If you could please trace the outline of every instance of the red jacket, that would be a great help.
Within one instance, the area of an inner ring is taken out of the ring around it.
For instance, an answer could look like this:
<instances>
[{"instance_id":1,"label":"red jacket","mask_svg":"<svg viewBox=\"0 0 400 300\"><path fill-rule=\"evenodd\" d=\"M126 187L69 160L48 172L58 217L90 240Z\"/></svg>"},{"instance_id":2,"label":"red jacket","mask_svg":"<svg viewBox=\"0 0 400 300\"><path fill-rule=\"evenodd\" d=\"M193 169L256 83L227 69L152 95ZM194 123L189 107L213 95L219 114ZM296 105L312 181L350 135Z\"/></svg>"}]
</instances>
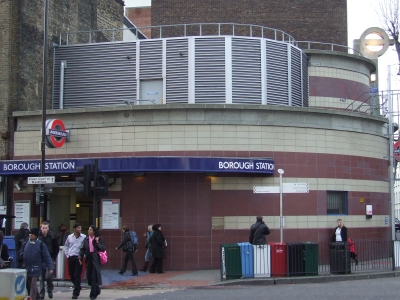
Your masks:
<instances>
[{"instance_id":1,"label":"red jacket","mask_svg":"<svg viewBox=\"0 0 400 300\"><path fill-rule=\"evenodd\" d=\"M350 251L351 252L355 253L355 246L354 241L350 238L347 239L348 247L348 248Z\"/></svg>"}]
</instances>

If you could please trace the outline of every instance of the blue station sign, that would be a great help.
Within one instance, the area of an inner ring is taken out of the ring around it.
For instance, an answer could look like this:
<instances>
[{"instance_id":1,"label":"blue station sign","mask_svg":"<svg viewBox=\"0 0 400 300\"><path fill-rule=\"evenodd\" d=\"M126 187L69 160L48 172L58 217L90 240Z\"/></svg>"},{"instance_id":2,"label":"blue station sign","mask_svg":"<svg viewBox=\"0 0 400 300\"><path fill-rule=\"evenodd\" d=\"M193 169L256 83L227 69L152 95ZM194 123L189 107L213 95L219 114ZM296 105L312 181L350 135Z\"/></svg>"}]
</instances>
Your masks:
<instances>
[{"instance_id":1,"label":"blue station sign","mask_svg":"<svg viewBox=\"0 0 400 300\"><path fill-rule=\"evenodd\" d=\"M124 157L120 158L98 158L98 166L101 171L106 172L183 172L230 173L247 173L274 174L275 167L273 159L253 158L238 158L216 157ZM13 161L0 161L0 175L6 176L20 174L40 174L40 160L34 160L30 161L24 160L17 160ZM77 167L93 163L93 159L56 159L52 160L45 160L45 174L52 174L75 173Z\"/></svg>"}]
</instances>

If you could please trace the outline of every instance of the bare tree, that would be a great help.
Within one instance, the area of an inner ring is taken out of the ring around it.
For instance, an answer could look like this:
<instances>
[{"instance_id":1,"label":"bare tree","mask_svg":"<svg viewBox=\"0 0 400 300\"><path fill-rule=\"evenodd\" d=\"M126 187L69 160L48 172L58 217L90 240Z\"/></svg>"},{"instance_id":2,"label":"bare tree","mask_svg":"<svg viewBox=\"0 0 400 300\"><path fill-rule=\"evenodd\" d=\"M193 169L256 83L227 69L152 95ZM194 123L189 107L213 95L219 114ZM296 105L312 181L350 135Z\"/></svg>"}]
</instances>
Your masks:
<instances>
[{"instance_id":1,"label":"bare tree","mask_svg":"<svg viewBox=\"0 0 400 300\"><path fill-rule=\"evenodd\" d=\"M397 53L399 64L399 68L398 75L400 75L400 52L399 29L399 0L381 0L379 3L379 12L377 12L381 24L382 24L383 28L394 41L395 48Z\"/></svg>"}]
</instances>

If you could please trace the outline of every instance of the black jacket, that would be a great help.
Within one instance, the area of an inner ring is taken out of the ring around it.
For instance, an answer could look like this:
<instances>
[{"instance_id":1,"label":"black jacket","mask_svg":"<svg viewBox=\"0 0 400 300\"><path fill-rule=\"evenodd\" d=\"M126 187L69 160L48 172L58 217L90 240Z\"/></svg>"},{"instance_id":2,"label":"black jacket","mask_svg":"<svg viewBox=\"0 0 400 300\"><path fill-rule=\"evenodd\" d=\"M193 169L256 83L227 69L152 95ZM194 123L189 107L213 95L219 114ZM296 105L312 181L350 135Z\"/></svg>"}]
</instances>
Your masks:
<instances>
[{"instance_id":1,"label":"black jacket","mask_svg":"<svg viewBox=\"0 0 400 300\"><path fill-rule=\"evenodd\" d=\"M150 236L151 249L152 257L155 258L165 258L165 254L164 250L165 246L164 245L165 239L161 231L157 229L153 228L153 233L151 237Z\"/></svg>"},{"instance_id":2,"label":"black jacket","mask_svg":"<svg viewBox=\"0 0 400 300\"><path fill-rule=\"evenodd\" d=\"M48 231L48 233L45 238L42 233L41 231L39 234L39 240L40 240L45 244L48 251L53 261L56 261L58 253L59 253L59 244L57 239L51 231Z\"/></svg>"},{"instance_id":3,"label":"black jacket","mask_svg":"<svg viewBox=\"0 0 400 300\"><path fill-rule=\"evenodd\" d=\"M5 244L0 244L1 250L0 256L3 261L8 261L9 256L10 258L8 251L8 246Z\"/></svg>"},{"instance_id":4,"label":"black jacket","mask_svg":"<svg viewBox=\"0 0 400 300\"><path fill-rule=\"evenodd\" d=\"M252 225L250 229L249 242L250 243L256 245L264 245L266 244L266 240L265 235L269 235L270 231L268 227L264 223L259 221Z\"/></svg>"},{"instance_id":5,"label":"black jacket","mask_svg":"<svg viewBox=\"0 0 400 300\"><path fill-rule=\"evenodd\" d=\"M342 226L340 234L341 234L342 242L347 242L348 235L347 234L347 228L344 226ZM333 235L331 241L332 242L336 242L336 229L338 228L337 226L334 230Z\"/></svg>"},{"instance_id":6,"label":"black jacket","mask_svg":"<svg viewBox=\"0 0 400 300\"><path fill-rule=\"evenodd\" d=\"M129 230L124 233L124 237L120 244L117 248L118 249L119 249L123 247L125 248L122 250L125 252L133 252L135 249L136 248L131 238L131 235ZM128 244L126 248L124 247L126 244Z\"/></svg>"},{"instance_id":7,"label":"black jacket","mask_svg":"<svg viewBox=\"0 0 400 300\"><path fill-rule=\"evenodd\" d=\"M14 237L15 245L15 249L17 257L20 253L21 248L22 244L22 240L23 240L29 237L29 230L27 229L20 229Z\"/></svg>"},{"instance_id":8,"label":"black jacket","mask_svg":"<svg viewBox=\"0 0 400 300\"><path fill-rule=\"evenodd\" d=\"M99 285L102 285L101 266L101 265L98 253L100 251L106 251L105 246L103 238L100 235L99 239L99 243L97 244L95 238L93 241L94 252L90 254L89 241L89 236L86 236L86 237L83 241L81 246L79 256L78 258L82 260L84 256L86 256L86 260L87 272L86 278L88 282L89 286L91 286L92 274L88 274L89 270L92 272L97 272L97 280ZM89 255L92 255L91 259L88 259Z\"/></svg>"}]
</instances>

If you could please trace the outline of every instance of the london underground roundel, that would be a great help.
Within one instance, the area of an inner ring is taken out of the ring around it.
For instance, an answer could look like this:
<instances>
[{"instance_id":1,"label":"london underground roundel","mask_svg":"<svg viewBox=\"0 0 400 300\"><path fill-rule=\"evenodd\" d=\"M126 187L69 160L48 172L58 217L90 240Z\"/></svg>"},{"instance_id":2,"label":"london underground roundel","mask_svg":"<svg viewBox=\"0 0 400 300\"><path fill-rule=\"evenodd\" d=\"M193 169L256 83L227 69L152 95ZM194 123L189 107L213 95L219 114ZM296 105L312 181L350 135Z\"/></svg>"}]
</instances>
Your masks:
<instances>
[{"instance_id":1,"label":"london underground roundel","mask_svg":"<svg viewBox=\"0 0 400 300\"><path fill-rule=\"evenodd\" d=\"M68 132L67 132L64 124L61 120L57 119L53 119L49 120L46 120L46 145L50 148L59 148L63 146L68 136Z\"/></svg>"}]
</instances>

